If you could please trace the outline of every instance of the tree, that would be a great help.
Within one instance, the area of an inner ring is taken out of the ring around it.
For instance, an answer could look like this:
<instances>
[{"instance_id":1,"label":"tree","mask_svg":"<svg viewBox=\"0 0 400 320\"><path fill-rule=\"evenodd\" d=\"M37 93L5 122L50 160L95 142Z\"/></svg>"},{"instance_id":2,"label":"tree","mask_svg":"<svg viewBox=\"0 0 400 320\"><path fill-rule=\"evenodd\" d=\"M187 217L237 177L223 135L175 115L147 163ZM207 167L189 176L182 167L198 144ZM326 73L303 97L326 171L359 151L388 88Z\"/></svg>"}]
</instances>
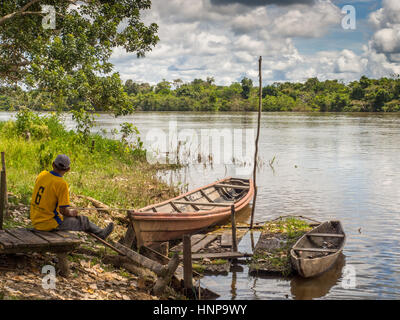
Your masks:
<instances>
[{"instance_id":1,"label":"tree","mask_svg":"<svg viewBox=\"0 0 400 320\"><path fill-rule=\"evenodd\" d=\"M368 77L364 76L361 77L359 82L362 88L365 89L370 86L372 82Z\"/></svg>"},{"instance_id":2,"label":"tree","mask_svg":"<svg viewBox=\"0 0 400 320\"><path fill-rule=\"evenodd\" d=\"M248 99L250 95L251 90L253 87L253 83L251 79L245 77L241 80L242 90L242 96L244 99Z\"/></svg>"},{"instance_id":3,"label":"tree","mask_svg":"<svg viewBox=\"0 0 400 320\"><path fill-rule=\"evenodd\" d=\"M365 91L360 84L355 84L352 89L350 96L353 99L357 100L361 100L363 97L364 99Z\"/></svg>"},{"instance_id":4,"label":"tree","mask_svg":"<svg viewBox=\"0 0 400 320\"><path fill-rule=\"evenodd\" d=\"M182 80L178 78L178 79L173 80L173 84L176 90L177 89L183 84L183 81Z\"/></svg>"},{"instance_id":5,"label":"tree","mask_svg":"<svg viewBox=\"0 0 400 320\"><path fill-rule=\"evenodd\" d=\"M171 87L171 83L164 79L156 85L155 89L155 93L165 94L169 94L170 92Z\"/></svg>"},{"instance_id":6,"label":"tree","mask_svg":"<svg viewBox=\"0 0 400 320\"><path fill-rule=\"evenodd\" d=\"M331 111L336 112L342 112L346 106L347 107L349 104L349 99L348 95L340 93L335 93L333 97L333 101L331 103Z\"/></svg>"},{"instance_id":7,"label":"tree","mask_svg":"<svg viewBox=\"0 0 400 320\"><path fill-rule=\"evenodd\" d=\"M154 46L159 40L156 34L158 28L156 24L144 25L140 20L140 11L151 7L151 1L145 0L78 0L2 0L0 11L0 82L24 84L30 88L49 92L58 104L66 106L73 101L78 103L77 109L93 110L100 101L102 106L117 113L128 112L129 106L118 73L112 73L113 66L109 61L113 48L121 47L128 52L134 52L141 57ZM55 11L55 29L42 27L47 15L44 11L44 5L50 5Z\"/></svg>"},{"instance_id":8,"label":"tree","mask_svg":"<svg viewBox=\"0 0 400 320\"><path fill-rule=\"evenodd\" d=\"M125 83L124 88L125 86L125 91L130 95L134 94L135 95L139 92L138 87L139 89L139 85L136 83L132 81L134 80L128 79Z\"/></svg>"},{"instance_id":9,"label":"tree","mask_svg":"<svg viewBox=\"0 0 400 320\"><path fill-rule=\"evenodd\" d=\"M264 98L268 95L273 96L277 96L279 91L277 87L274 85L268 85L262 88L262 97Z\"/></svg>"},{"instance_id":10,"label":"tree","mask_svg":"<svg viewBox=\"0 0 400 320\"><path fill-rule=\"evenodd\" d=\"M374 94L372 106L372 111L375 112L381 112L385 103L391 100L389 92L388 92L384 89L381 88Z\"/></svg>"}]
</instances>

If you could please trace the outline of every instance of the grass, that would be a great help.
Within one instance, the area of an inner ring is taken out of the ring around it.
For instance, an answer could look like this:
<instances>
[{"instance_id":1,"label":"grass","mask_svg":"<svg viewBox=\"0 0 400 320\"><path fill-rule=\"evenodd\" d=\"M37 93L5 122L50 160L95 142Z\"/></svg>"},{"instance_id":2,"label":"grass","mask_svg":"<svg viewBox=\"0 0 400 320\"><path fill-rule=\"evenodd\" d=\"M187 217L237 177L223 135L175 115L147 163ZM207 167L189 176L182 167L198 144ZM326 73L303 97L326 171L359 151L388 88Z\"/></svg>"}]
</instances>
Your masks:
<instances>
[{"instance_id":1,"label":"grass","mask_svg":"<svg viewBox=\"0 0 400 320\"><path fill-rule=\"evenodd\" d=\"M160 182L156 176L157 170L165 168L165 166L149 164L146 160L145 151L140 149L131 149L129 145L121 141L107 139L99 135L84 136L75 132L65 130L55 115L46 118L33 116L21 116L17 121L0 123L0 150L5 152L6 158L8 191L14 194L18 202L29 204L35 180L38 174L43 170L52 170L51 164L57 154L67 154L71 160L71 171L64 176L70 187L70 194L75 195L83 195L92 197L112 207L118 207L139 208L156 201L174 196L176 192L175 188ZM25 140L26 132L30 132L31 140ZM95 147L91 150L92 139Z\"/></svg>"},{"instance_id":2,"label":"grass","mask_svg":"<svg viewBox=\"0 0 400 320\"><path fill-rule=\"evenodd\" d=\"M195 263L192 264L192 269L197 272L201 274L204 273L204 272L206 269L203 265Z\"/></svg>"},{"instance_id":3,"label":"grass","mask_svg":"<svg viewBox=\"0 0 400 320\"><path fill-rule=\"evenodd\" d=\"M211 264L216 265L222 265L228 262L228 260L222 259L213 259L212 261L211 259Z\"/></svg>"},{"instance_id":4,"label":"grass","mask_svg":"<svg viewBox=\"0 0 400 320\"><path fill-rule=\"evenodd\" d=\"M145 149L137 148L123 140L119 141L106 138L98 134L93 134L86 136L81 133L73 131L67 131L56 114L45 116L39 116L27 110L23 110L18 113L15 121L0 122L0 150L5 152L7 175L7 190L12 193L10 204L18 205L23 204L29 206L36 177L43 170L52 170L52 162L58 154L67 154L71 160L71 170L64 177L70 188L71 205L78 207L93 206L85 196L91 197L113 208L126 208L135 209L176 196L179 191L176 186L170 186L160 181L157 173L163 170L176 168L176 165L169 165L151 164L147 162ZM88 216L91 221L103 228L111 219L116 225L111 238L117 240L124 235L126 228L114 216L123 214L114 212L110 215L101 212L91 211L82 211L81 214ZM15 216L4 221L5 228L22 227L30 227L30 220L15 221Z\"/></svg>"},{"instance_id":5,"label":"grass","mask_svg":"<svg viewBox=\"0 0 400 320\"><path fill-rule=\"evenodd\" d=\"M284 219L266 222L263 226L263 234L267 234L269 237L273 237L282 240L282 245L278 248L272 250L262 249L257 249L250 263L252 268L256 270L262 269L274 273L279 273L284 276L289 276L292 272L290 260L290 249L300 237L311 229L308 223L296 218L288 218Z\"/></svg>"}]
</instances>

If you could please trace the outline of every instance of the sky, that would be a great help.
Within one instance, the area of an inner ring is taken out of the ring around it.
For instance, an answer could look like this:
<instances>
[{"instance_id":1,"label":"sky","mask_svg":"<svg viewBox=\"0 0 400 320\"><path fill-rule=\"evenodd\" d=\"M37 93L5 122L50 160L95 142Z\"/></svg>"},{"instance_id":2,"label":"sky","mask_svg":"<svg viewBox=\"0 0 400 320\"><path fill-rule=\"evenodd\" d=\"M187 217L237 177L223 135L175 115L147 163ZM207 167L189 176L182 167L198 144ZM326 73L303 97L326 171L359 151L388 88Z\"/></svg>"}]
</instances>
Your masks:
<instances>
[{"instance_id":1,"label":"sky","mask_svg":"<svg viewBox=\"0 0 400 320\"><path fill-rule=\"evenodd\" d=\"M346 82L357 80L363 75L373 78L389 77L400 73L400 0L167 0L152 0L152 9L142 11L142 20L147 24L154 22L158 24L160 41L144 58L137 58L134 53L126 53L122 48L115 48L111 60L123 80L131 79L136 82L146 82L154 85L164 79L168 81L180 79L184 82L189 82L196 78L205 79L213 76L217 85L229 85L234 82L240 82L243 77L248 77L258 84L258 58L262 55L262 75L264 84L287 81L294 82L302 82L311 77L317 77L321 80L334 79ZM342 9L347 5L354 7L355 15ZM343 28L343 22L348 25L355 21L355 29ZM354 16L356 20L348 20Z\"/></svg>"}]
</instances>

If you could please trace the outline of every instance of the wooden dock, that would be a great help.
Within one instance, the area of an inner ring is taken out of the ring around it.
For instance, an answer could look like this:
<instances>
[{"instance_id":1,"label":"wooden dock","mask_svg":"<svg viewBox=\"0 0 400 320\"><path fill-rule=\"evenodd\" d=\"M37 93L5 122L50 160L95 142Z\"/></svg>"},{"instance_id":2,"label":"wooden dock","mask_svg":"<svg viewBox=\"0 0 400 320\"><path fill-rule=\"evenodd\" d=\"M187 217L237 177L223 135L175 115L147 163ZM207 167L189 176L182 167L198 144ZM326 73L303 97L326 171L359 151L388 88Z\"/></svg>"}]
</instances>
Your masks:
<instances>
[{"instance_id":1,"label":"wooden dock","mask_svg":"<svg viewBox=\"0 0 400 320\"><path fill-rule=\"evenodd\" d=\"M67 258L67 254L73 250L81 244L81 240L74 234L64 231L51 232L39 231L31 229L16 228L14 229L0 230L0 253L5 254L41 252L52 252L56 253L59 259L58 267L60 271L61 275L68 276L69 270Z\"/></svg>"},{"instance_id":2,"label":"wooden dock","mask_svg":"<svg viewBox=\"0 0 400 320\"><path fill-rule=\"evenodd\" d=\"M224 227L207 233L191 235L191 255L194 270L202 274L227 274L230 270L232 263L233 262L240 258L248 258L253 255L250 253L233 251L232 230L229 228ZM239 242L246 233L248 229L242 228L237 230L237 241ZM181 243L169 250L172 252L183 253L183 244Z\"/></svg>"}]
</instances>

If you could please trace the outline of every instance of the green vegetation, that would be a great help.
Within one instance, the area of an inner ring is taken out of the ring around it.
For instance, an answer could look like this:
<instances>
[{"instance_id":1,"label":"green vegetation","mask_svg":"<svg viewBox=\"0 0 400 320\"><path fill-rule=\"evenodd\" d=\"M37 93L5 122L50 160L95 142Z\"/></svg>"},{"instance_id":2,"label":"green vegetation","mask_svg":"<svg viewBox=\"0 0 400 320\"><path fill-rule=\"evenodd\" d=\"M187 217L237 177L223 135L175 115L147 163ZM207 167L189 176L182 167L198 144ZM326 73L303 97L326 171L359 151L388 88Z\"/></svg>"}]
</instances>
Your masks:
<instances>
[{"instance_id":1,"label":"green vegetation","mask_svg":"<svg viewBox=\"0 0 400 320\"><path fill-rule=\"evenodd\" d=\"M197 272L201 274L205 272L206 268L202 264L194 263L192 265L192 269Z\"/></svg>"},{"instance_id":2,"label":"green vegetation","mask_svg":"<svg viewBox=\"0 0 400 320\"><path fill-rule=\"evenodd\" d=\"M345 84L335 80L320 81L316 78L312 78L303 83L275 83L264 87L262 91L263 98L262 111L295 111L318 112L396 112L400 111L400 78L382 78L378 80L362 77L360 80ZM135 110L148 111L199 111L206 112L227 111L234 112L258 110L258 90L249 78L243 78L240 83L236 82L228 86L216 86L212 77L206 80L196 79L189 83L184 83L179 79L171 82L164 80L154 86L144 83L134 83L131 79L125 82L123 94L127 96L123 111L119 110L116 114L124 114L131 113ZM37 110L44 110L55 109L54 101L37 90L27 91L13 87L0 87L0 110L14 110L24 106ZM57 105L65 110L74 110L74 118L89 121L90 116L85 113L87 109L76 109L75 105ZM90 110L109 110L100 103ZM69 103L73 103L72 99Z\"/></svg>"},{"instance_id":3,"label":"green vegetation","mask_svg":"<svg viewBox=\"0 0 400 320\"><path fill-rule=\"evenodd\" d=\"M156 176L157 169L165 168L160 165L150 165L146 160L146 152L142 147L140 139L136 139L132 144L127 142L127 136L138 133L134 128L125 124L122 129L125 137L120 141L108 139L96 134L91 136L86 132L67 131L61 123L56 113L41 117L26 109L22 109L16 116L16 121L0 122L0 150L6 153L8 188L15 196L18 202L29 204L32 191L37 174L44 169L51 170L51 165L56 155L61 153L69 155L71 159L71 171L64 176L70 187L73 199L75 195L83 195L92 197L110 206L137 208L162 199L168 198L175 195L175 189L159 182ZM94 145L92 149L92 141L94 141Z\"/></svg>"},{"instance_id":4,"label":"green vegetation","mask_svg":"<svg viewBox=\"0 0 400 320\"><path fill-rule=\"evenodd\" d=\"M260 271L269 273L277 273L286 276L290 275L292 273L292 269L290 259L290 250L294 243L305 233L312 229L307 223L300 219L288 217L290 218L267 222L263 226L263 233L260 240L261 246L257 248L250 263L250 267L253 271L258 272ZM271 243L279 243L279 246L271 245L270 239L276 239Z\"/></svg>"},{"instance_id":5,"label":"green vegetation","mask_svg":"<svg viewBox=\"0 0 400 320\"><path fill-rule=\"evenodd\" d=\"M135 52L139 58L155 46L159 39L157 35L158 26L153 23L147 26L141 21L141 11L151 9L151 0L101 1L60 1L50 0L40 1L2 0L0 12L0 83L12 87L17 83L22 84L29 89L29 96L23 105L38 104L43 108L56 108L91 111L98 110L105 110L119 114L125 113L129 102L118 73L113 72L113 66L109 61L114 48L118 47L128 52ZM49 15L43 13L44 5L49 5L54 9L55 17L54 26L46 27ZM7 104L12 97L7 95L0 98L0 104Z\"/></svg>"},{"instance_id":6,"label":"green vegetation","mask_svg":"<svg viewBox=\"0 0 400 320\"><path fill-rule=\"evenodd\" d=\"M212 259L211 262L211 264L216 265L222 265L228 262L228 260L222 259Z\"/></svg>"}]
</instances>

